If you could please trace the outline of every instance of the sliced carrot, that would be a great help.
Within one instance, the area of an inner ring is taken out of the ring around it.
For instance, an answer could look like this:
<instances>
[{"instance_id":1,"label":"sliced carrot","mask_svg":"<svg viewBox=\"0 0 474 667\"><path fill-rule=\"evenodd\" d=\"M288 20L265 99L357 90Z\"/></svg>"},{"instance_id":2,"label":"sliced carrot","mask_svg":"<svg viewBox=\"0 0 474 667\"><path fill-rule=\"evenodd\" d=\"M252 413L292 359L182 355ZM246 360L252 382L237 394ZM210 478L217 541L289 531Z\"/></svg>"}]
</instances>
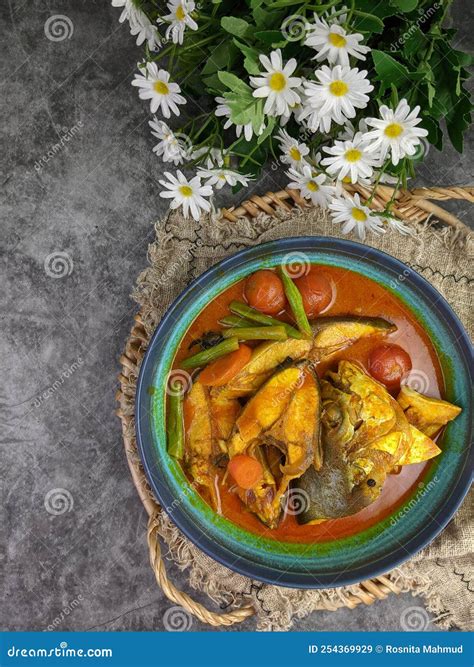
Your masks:
<instances>
[{"instance_id":1,"label":"sliced carrot","mask_svg":"<svg viewBox=\"0 0 474 667\"><path fill-rule=\"evenodd\" d=\"M262 480L263 474L263 468L260 462L256 459L248 455L242 454L234 456L229 462L227 469L237 484L244 489L252 489L258 482Z\"/></svg>"},{"instance_id":2,"label":"sliced carrot","mask_svg":"<svg viewBox=\"0 0 474 667\"><path fill-rule=\"evenodd\" d=\"M209 364L199 375L199 382L205 386L218 387L227 384L249 361L252 353L252 349L246 345L240 344L238 349L224 356Z\"/></svg>"}]
</instances>

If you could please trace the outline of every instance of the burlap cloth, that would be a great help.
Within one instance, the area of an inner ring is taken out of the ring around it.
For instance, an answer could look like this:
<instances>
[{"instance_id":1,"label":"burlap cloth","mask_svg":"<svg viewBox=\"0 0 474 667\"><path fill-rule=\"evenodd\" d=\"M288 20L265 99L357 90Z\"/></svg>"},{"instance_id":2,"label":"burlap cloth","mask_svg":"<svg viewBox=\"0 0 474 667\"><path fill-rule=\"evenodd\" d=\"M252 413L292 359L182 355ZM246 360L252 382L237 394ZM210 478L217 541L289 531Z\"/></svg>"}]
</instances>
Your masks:
<instances>
[{"instance_id":1,"label":"burlap cloth","mask_svg":"<svg viewBox=\"0 0 474 667\"><path fill-rule=\"evenodd\" d=\"M175 212L156 225L156 242L149 247L149 267L139 276L133 296L139 304L147 333L152 333L168 305L188 283L221 259L243 248L279 238L304 235L323 235L340 236L338 227L332 224L323 210L315 208L302 210L297 208L290 212L279 210L276 217L263 216L250 220L244 218L235 223L219 220L216 215L202 219L199 223L185 219ZM263 584L235 573L205 555L181 534L165 513L161 511L159 533L168 548L167 556L188 573L191 587L204 592L222 609L251 604L257 610L257 628L264 630L285 630L290 628L294 618L301 618L318 609L339 608L345 605L346 597L353 587L308 591L290 589ZM428 610L434 614L439 627L472 629L472 594L474 590L472 497L472 490L455 518L432 544L390 575L401 589L423 597ZM394 232L378 237L371 235L366 243L400 259L428 279L449 301L472 337L473 321L471 294L474 252L473 235L428 223L417 228L410 238ZM134 379L129 394L130 410L133 411Z\"/></svg>"}]
</instances>

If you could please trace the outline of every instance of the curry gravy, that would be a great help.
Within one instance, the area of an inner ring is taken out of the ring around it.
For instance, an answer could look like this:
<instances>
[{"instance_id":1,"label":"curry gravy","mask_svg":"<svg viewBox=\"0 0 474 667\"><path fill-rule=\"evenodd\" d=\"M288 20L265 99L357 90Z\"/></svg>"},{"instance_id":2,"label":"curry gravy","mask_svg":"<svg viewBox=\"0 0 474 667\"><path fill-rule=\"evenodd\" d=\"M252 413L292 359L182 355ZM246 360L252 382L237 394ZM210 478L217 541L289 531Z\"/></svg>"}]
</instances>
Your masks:
<instances>
[{"instance_id":1,"label":"curry gravy","mask_svg":"<svg viewBox=\"0 0 474 667\"><path fill-rule=\"evenodd\" d=\"M398 331L382 339L402 346L412 359L412 373L419 373L426 383L426 390L432 397L440 397L443 389L441 369L434 349L427 335L407 308L393 295L375 282L357 273L341 268L321 266L321 270L333 284L333 301L323 315L354 315L382 317L397 325ZM254 515L247 510L236 494L229 491L225 485L220 485L222 512L227 519L252 533L281 541L310 543L326 541L352 535L377 523L391 513L417 488L430 462L403 466L400 473L388 475L381 495L376 501L355 515L314 525L302 526L298 524L295 516L287 515L276 529L269 529ZM205 332L222 329L218 320L229 314L228 306L232 300L244 301L243 290L246 281L242 280L227 289L206 306L193 323L183 339L176 356L174 366L179 368L179 362L190 354L189 345ZM367 368L368 355L373 348L380 345L381 338L363 339L317 366L318 375L322 376L329 369L336 369L338 361L342 359L355 360ZM287 313L278 318L291 322L291 318Z\"/></svg>"}]
</instances>

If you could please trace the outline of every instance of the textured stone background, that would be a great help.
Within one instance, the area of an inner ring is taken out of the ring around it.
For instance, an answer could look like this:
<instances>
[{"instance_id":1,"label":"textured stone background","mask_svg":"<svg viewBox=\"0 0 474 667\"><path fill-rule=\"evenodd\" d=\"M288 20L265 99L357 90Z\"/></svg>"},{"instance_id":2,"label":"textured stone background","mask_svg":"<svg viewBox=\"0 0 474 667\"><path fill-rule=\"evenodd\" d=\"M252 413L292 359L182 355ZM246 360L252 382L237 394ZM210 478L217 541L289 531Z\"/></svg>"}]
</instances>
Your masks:
<instances>
[{"instance_id":1,"label":"textured stone background","mask_svg":"<svg viewBox=\"0 0 474 667\"><path fill-rule=\"evenodd\" d=\"M152 223L165 212L165 204L158 196L161 163L151 152L153 141L148 129L149 111L130 84L140 50L107 0L72 0L51 2L4 0L1 4L1 32L4 55L0 61L2 85L2 233L0 239L6 274L1 286L5 323L0 341L2 425L1 434L2 507L6 516L0 556L4 573L0 625L2 629L40 630L52 625L61 630L163 630L163 615L170 606L156 585L149 566L145 539L146 517L128 474L114 400L119 357L136 308L128 296L137 274L146 264L146 251L153 234ZM314 615L295 624L295 630L398 630L404 609L422 604L407 594L368 607ZM432 150L418 180L424 185L472 183L472 162L449 147L441 154ZM473 4L456 0L453 15L462 48L472 47ZM74 33L62 41L47 40L44 23L55 14L65 14L72 23ZM71 127L75 136L48 162L34 168ZM284 181L271 171L255 186L258 192L279 187ZM51 254L66 253L55 258L67 275L59 279L51 277ZM45 503L62 511L56 489L65 489L66 512L54 515L45 509ZM186 590L186 575L171 569L173 579ZM453 205L466 221L468 207ZM234 630L254 628L251 619ZM210 630L194 620L193 629Z\"/></svg>"}]
</instances>

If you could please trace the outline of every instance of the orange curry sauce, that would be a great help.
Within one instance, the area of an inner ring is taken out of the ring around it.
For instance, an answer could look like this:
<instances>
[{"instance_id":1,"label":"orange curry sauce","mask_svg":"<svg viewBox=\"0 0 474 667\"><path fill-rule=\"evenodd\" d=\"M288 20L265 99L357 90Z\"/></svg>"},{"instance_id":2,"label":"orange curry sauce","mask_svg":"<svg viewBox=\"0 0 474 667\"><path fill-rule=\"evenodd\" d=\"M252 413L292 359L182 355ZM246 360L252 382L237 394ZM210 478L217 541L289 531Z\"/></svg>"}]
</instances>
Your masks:
<instances>
[{"instance_id":1,"label":"orange curry sauce","mask_svg":"<svg viewBox=\"0 0 474 667\"><path fill-rule=\"evenodd\" d=\"M354 272L341 268L321 266L321 270L333 284L333 301L323 315L354 315L382 317L396 324L398 328L396 332L382 339L378 337L362 340L334 355L316 368L321 378L328 369L335 370L340 359L358 360L366 369L369 352L383 340L398 344L410 354L413 369L424 374L428 378L431 396L440 397L443 387L441 370L435 351L427 335L414 317L400 301L386 290L371 280ZM355 515L314 525L303 526L298 524L295 516L287 515L276 529L270 530L256 516L249 512L239 498L224 485L220 485L222 512L230 521L255 534L283 541L310 543L330 540L352 535L374 525L396 509L419 483L429 462L403 466L400 473L388 475L380 497L375 502ZM243 290L246 281L242 280L224 291L203 309L186 334L177 352L174 367L178 369L180 361L198 349L189 347L191 342L206 332L220 330L219 320L229 314L228 306L232 300L244 301ZM279 318L291 321L290 317L283 315ZM205 489L201 494L207 501Z\"/></svg>"}]
</instances>

